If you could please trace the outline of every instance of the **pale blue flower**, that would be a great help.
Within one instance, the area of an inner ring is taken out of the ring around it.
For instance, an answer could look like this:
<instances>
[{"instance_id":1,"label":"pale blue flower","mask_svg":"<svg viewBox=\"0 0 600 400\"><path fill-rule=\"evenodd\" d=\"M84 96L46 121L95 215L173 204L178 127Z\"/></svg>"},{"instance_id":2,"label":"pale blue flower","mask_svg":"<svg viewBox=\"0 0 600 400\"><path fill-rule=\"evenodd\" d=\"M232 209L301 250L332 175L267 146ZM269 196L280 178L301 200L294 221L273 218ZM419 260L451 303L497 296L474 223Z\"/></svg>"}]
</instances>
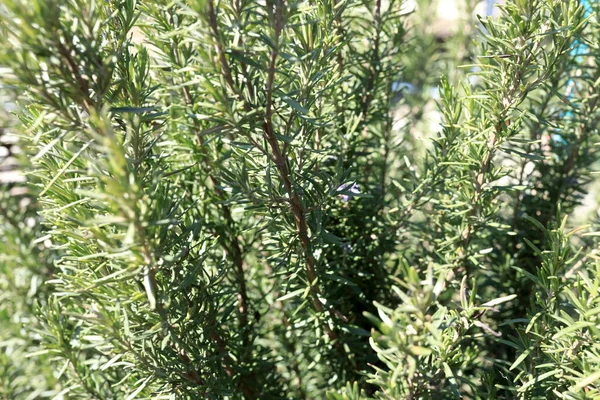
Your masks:
<instances>
[{"instance_id":1,"label":"pale blue flower","mask_svg":"<svg viewBox=\"0 0 600 400\"><path fill-rule=\"evenodd\" d=\"M360 194L360 192L358 184L354 183L347 183L340 185L337 189L338 192L344 192L341 196L342 200L347 202L348 201L356 194Z\"/></svg>"}]
</instances>

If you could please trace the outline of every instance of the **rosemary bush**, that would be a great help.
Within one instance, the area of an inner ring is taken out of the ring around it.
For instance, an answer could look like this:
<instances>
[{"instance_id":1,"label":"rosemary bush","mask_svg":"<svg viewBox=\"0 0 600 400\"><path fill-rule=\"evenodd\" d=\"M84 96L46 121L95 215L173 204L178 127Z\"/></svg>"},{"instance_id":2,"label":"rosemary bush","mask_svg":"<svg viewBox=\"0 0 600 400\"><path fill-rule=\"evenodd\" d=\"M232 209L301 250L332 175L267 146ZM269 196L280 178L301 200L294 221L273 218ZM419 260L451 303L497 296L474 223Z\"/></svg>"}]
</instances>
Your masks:
<instances>
[{"instance_id":1,"label":"rosemary bush","mask_svg":"<svg viewBox=\"0 0 600 400\"><path fill-rule=\"evenodd\" d=\"M27 172L28 190L16 183L4 184L0 199L0 348L0 397L10 399L202 399L600 399L600 265L597 254L598 206L588 191L593 188L598 148L600 35L597 0L513 0L499 6L499 17L471 18L476 2L464 1L465 22L442 43L429 28L434 0L261 0L4 0L0 6L1 65L3 90L16 96L21 167ZM441 120L439 128L429 129L434 100Z\"/></svg>"}]
</instances>

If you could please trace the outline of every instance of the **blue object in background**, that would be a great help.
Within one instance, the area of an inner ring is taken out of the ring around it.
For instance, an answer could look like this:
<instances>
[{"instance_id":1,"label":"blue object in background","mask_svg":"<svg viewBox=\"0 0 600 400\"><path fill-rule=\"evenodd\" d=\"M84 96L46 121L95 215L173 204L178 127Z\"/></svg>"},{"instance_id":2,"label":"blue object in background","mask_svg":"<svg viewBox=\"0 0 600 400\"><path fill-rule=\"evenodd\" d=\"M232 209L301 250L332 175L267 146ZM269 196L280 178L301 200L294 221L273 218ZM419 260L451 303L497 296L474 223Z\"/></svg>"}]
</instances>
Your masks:
<instances>
[{"instance_id":1,"label":"blue object in background","mask_svg":"<svg viewBox=\"0 0 600 400\"><path fill-rule=\"evenodd\" d=\"M576 40L573 47L570 52L570 55L578 62L580 61L581 57L587 50L587 46L583 43ZM592 9L590 0L580 0L580 4L584 7L584 17L586 18L590 16ZM575 82L572 77L567 81L567 92L566 94L569 101L573 98L573 94ZM567 143L561 135L557 133L552 135L553 141L557 143L563 144ZM568 111L563 113L562 117L568 119L573 117L573 111Z\"/></svg>"},{"instance_id":2,"label":"blue object in background","mask_svg":"<svg viewBox=\"0 0 600 400\"><path fill-rule=\"evenodd\" d=\"M587 46L583 43L576 40L572 49L570 55L576 59L576 61L580 61L581 56L587 51ZM589 17L592 11L590 0L581 0L580 3L584 8L584 18ZM570 88L573 83L572 79L570 79L567 86ZM568 96L569 100L572 96L572 91Z\"/></svg>"},{"instance_id":3,"label":"blue object in background","mask_svg":"<svg viewBox=\"0 0 600 400\"><path fill-rule=\"evenodd\" d=\"M497 0L486 0L486 16L491 16L493 13L493 8L494 6L497 2Z\"/></svg>"},{"instance_id":4,"label":"blue object in background","mask_svg":"<svg viewBox=\"0 0 600 400\"><path fill-rule=\"evenodd\" d=\"M580 41L575 41L574 46L574 48L572 49L570 54L573 56L579 57L587 50L587 46L585 44L578 42ZM586 18L590 16L592 11L590 0L580 0L580 4L583 6L584 10L584 18Z\"/></svg>"}]
</instances>

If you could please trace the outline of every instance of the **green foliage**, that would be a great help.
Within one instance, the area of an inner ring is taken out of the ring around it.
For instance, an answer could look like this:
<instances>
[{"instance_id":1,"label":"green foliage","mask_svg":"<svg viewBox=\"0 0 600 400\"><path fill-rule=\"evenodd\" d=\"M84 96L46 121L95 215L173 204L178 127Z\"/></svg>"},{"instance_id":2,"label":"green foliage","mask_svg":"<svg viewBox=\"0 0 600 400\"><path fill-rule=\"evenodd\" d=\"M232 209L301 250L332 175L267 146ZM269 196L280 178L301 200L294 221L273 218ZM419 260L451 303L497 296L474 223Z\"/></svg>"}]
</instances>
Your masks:
<instances>
[{"instance_id":1,"label":"green foliage","mask_svg":"<svg viewBox=\"0 0 600 400\"><path fill-rule=\"evenodd\" d=\"M0 173L4 179L0 179L0 360L0 399L32 399L50 394L58 386L49 358L38 352L43 350L37 330L41 327L36 318L36 303L43 302L50 294L49 288L43 285L45 279L53 274L52 254L49 248L50 242L40 226L39 207L35 202L36 192L23 187L9 170ZM8 138L13 127L3 109L0 112L0 139L2 143L10 144L14 142L14 138ZM25 166L27 161L22 159L15 148L10 146L9 156L3 156L0 164L5 168L16 161L16 165ZM12 98L2 96L7 106Z\"/></svg>"},{"instance_id":2,"label":"green foliage","mask_svg":"<svg viewBox=\"0 0 600 400\"><path fill-rule=\"evenodd\" d=\"M580 214L597 159L599 66L598 2L550 0L506 1L498 18L465 19L465 24L442 45L426 27L435 1L371 0L177 0L173 1L7 0L0 6L2 84L19 99L20 145L30 188L25 197L18 184L7 185L1 196L0 322L7 327L0 332L0 397L75 399L194 398L260 399L302 398L355 399L600 399L597 220L579 217L590 225L568 228L566 216ZM431 133L427 127L436 85L441 128ZM475 3L468 0L463 7L470 15Z\"/></svg>"}]
</instances>

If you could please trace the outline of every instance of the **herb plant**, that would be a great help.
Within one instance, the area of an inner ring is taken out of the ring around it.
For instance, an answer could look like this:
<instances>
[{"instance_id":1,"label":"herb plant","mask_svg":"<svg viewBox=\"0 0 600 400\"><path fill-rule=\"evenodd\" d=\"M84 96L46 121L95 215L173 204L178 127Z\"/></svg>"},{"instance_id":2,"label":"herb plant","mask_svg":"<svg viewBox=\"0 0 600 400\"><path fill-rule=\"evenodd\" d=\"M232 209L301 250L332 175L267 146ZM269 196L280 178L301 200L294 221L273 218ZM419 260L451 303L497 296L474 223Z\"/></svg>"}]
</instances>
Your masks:
<instances>
[{"instance_id":1,"label":"herb plant","mask_svg":"<svg viewBox=\"0 0 600 400\"><path fill-rule=\"evenodd\" d=\"M0 349L0 398L15 399L222 399L600 399L600 320L597 215L582 215L585 205L598 208L592 195L598 150L600 33L597 1L555 0L512 0L498 6L499 16L471 19L476 2L465 0L466 23L442 44L428 28L434 0L172 0L4 0L0 7L2 91L17 98L16 127L21 164L29 185L3 184L0 200ZM435 130L426 129L434 100L441 123Z\"/></svg>"}]
</instances>

